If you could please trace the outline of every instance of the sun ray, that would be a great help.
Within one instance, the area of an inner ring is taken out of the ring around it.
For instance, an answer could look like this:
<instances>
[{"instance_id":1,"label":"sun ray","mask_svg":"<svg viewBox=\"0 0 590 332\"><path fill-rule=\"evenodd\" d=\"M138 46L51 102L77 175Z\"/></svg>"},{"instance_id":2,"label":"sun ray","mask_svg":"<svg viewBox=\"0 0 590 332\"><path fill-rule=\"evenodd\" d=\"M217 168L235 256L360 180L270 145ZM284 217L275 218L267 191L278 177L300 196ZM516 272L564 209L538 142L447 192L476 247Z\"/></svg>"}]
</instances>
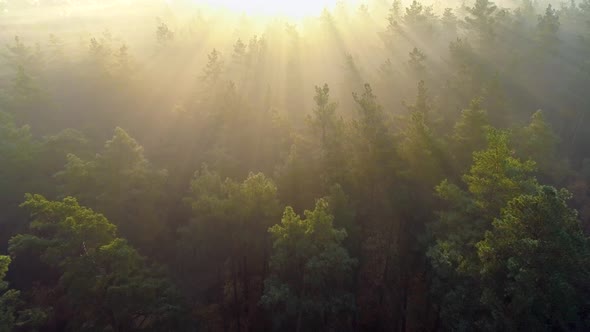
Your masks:
<instances>
[{"instance_id":1,"label":"sun ray","mask_svg":"<svg viewBox=\"0 0 590 332\"><path fill-rule=\"evenodd\" d=\"M251 16L270 18L282 17L293 20L300 20L310 16L319 16L324 9L333 9L339 1L337 0L301 0L297 1L287 0L247 0L205 0L199 2L210 8L230 11L244 13ZM357 0L350 0L347 2L357 2Z\"/></svg>"}]
</instances>

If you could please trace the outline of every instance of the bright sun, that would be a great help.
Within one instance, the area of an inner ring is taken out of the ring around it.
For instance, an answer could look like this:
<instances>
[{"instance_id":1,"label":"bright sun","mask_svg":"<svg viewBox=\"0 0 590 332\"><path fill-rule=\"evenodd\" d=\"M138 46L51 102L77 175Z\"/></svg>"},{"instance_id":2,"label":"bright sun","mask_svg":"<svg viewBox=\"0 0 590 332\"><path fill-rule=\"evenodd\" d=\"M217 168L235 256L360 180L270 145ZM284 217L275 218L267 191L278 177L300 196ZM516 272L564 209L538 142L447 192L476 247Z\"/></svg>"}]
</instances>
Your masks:
<instances>
[{"instance_id":1,"label":"bright sun","mask_svg":"<svg viewBox=\"0 0 590 332\"><path fill-rule=\"evenodd\" d=\"M254 16L265 16L267 17L282 16L299 19L320 14L324 8L332 9L339 0L204 0L208 5L214 7L227 9L236 12L242 12Z\"/></svg>"}]
</instances>

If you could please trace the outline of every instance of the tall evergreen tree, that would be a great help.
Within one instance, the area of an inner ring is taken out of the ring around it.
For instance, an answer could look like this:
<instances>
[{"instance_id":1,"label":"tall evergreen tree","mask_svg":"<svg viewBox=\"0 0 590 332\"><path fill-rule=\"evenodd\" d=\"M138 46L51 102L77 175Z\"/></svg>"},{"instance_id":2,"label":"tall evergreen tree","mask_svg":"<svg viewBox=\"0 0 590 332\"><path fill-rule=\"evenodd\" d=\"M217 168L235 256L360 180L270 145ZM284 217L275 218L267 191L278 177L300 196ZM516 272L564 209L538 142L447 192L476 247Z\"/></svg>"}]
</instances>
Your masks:
<instances>
[{"instance_id":1,"label":"tall evergreen tree","mask_svg":"<svg viewBox=\"0 0 590 332\"><path fill-rule=\"evenodd\" d=\"M340 330L349 328L342 315L354 311L354 299L348 287L355 262L341 245L347 235L345 230L338 230L333 227L333 216L329 214L328 202L319 199L314 210L305 212L305 219L301 219L290 207L286 208L281 223L269 228L273 238L273 252L270 263L270 277L265 280L265 290L261 302L275 315L274 319L276 330L291 329L297 332L312 329L336 329Z\"/></svg>"},{"instance_id":2,"label":"tall evergreen tree","mask_svg":"<svg viewBox=\"0 0 590 332\"><path fill-rule=\"evenodd\" d=\"M178 318L183 309L178 295L171 284L156 270L147 266L144 258L140 255L122 239L116 237L116 227L102 215L79 205L74 198L69 197L61 201L52 202L39 195L28 195L22 206L30 211L32 219L30 226L30 233L17 235L10 240L10 253L17 260L32 257L30 264L40 264L36 267L41 273L31 277L35 280L41 281L44 275L56 274L58 278L43 284L51 295L53 304L66 303L66 308L55 307L55 319L65 320L68 331L123 330L127 331L140 330L160 330L178 327Z\"/></svg>"},{"instance_id":3,"label":"tall evergreen tree","mask_svg":"<svg viewBox=\"0 0 590 332\"><path fill-rule=\"evenodd\" d=\"M569 330L585 330L589 328L588 311L588 296L590 289L585 281L590 275L589 265L590 253L589 240L581 231L576 212L566 205L571 196L566 190L558 191L551 187L539 187L536 193L519 196L510 201L500 218L496 219L491 230L486 233L484 240L477 244L479 258L481 259L481 274L483 289L481 300L489 314L489 318L481 326L486 330L517 330L530 329L540 331Z\"/></svg>"}]
</instances>

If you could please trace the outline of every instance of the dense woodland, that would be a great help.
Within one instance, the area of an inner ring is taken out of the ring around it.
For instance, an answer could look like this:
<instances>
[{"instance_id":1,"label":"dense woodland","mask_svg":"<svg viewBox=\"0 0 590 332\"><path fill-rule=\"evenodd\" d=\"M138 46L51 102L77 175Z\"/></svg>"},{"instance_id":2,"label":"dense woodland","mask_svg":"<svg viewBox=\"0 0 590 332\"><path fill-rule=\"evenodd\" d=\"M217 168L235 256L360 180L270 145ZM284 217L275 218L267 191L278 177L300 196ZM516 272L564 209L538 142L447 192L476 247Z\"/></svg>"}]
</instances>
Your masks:
<instances>
[{"instance_id":1,"label":"dense woodland","mask_svg":"<svg viewBox=\"0 0 590 332\"><path fill-rule=\"evenodd\" d=\"M433 2L377 0L356 3L342 2L318 16L292 22L285 18L266 19L204 10L190 1L38 1L0 0L0 331L590 331L590 157L590 27L590 1L443 1Z\"/></svg>"}]
</instances>

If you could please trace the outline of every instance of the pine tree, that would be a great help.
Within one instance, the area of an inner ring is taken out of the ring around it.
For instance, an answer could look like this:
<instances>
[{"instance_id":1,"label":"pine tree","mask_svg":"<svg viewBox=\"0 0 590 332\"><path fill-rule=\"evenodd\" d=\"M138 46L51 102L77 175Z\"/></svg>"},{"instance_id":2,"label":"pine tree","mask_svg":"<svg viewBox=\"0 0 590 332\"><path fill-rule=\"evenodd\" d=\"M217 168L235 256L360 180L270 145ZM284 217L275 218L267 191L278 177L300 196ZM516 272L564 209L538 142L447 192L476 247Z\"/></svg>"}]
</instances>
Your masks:
<instances>
[{"instance_id":1,"label":"pine tree","mask_svg":"<svg viewBox=\"0 0 590 332\"><path fill-rule=\"evenodd\" d=\"M75 198L68 197L61 201L50 201L39 195L27 195L22 207L30 211L32 220L29 233L16 235L10 241L9 251L15 260L30 259L29 264L40 273L31 277L38 282L46 275L57 273L58 279L46 280L43 286L51 295L53 303L62 303L67 307L55 308L54 319L64 320L69 330L85 331L100 330L167 329L176 325L183 306L178 295L172 285L157 270L147 266L143 257L124 240L116 237L116 227L102 215L79 205Z\"/></svg>"},{"instance_id":2,"label":"pine tree","mask_svg":"<svg viewBox=\"0 0 590 332\"><path fill-rule=\"evenodd\" d=\"M537 29L538 39L541 46L543 52L547 52L550 54L557 51L556 47L559 41L560 20L556 10L549 4L545 12L545 16L539 16L538 20Z\"/></svg>"},{"instance_id":3,"label":"pine tree","mask_svg":"<svg viewBox=\"0 0 590 332\"><path fill-rule=\"evenodd\" d=\"M116 128L113 138L105 143L103 151L87 161L72 154L68 155L66 167L56 175L62 186L62 192L64 196L75 195L85 204L103 213L112 220L119 228L122 234L134 244L145 250L158 238L162 239L166 237L168 232L164 219L167 212L157 207L164 202L163 192L168 175L166 170L156 170L144 156L143 147L125 131L120 128Z\"/></svg>"},{"instance_id":4,"label":"pine tree","mask_svg":"<svg viewBox=\"0 0 590 332\"><path fill-rule=\"evenodd\" d=\"M466 9L470 16L465 17L465 22L469 31L472 31L478 34L482 46L488 45L496 37L495 28L495 22L494 15L497 10L497 6L492 1L486 0L476 0L473 7L467 7Z\"/></svg>"},{"instance_id":5,"label":"pine tree","mask_svg":"<svg viewBox=\"0 0 590 332\"><path fill-rule=\"evenodd\" d=\"M338 328L340 315L351 312L354 308L354 299L348 288L352 270L356 263L342 246L342 242L347 236L346 231L333 228L333 216L329 214L329 209L327 201L319 199L314 210L305 212L305 219L301 219L290 207L286 208L281 223L269 228L273 238L273 251L270 263L270 277L265 280L265 290L260 302L273 313L276 329L294 325L296 331L318 328L323 329Z\"/></svg>"},{"instance_id":6,"label":"pine tree","mask_svg":"<svg viewBox=\"0 0 590 332\"><path fill-rule=\"evenodd\" d=\"M585 330L589 328L588 312L589 306L587 299L590 289L585 281L590 277L589 261L590 255L590 241L582 232L575 211L569 208L567 202L572 196L566 191L544 186L539 188L535 194L518 196L509 202L501 217L494 221L492 230L486 233L484 240L477 244L478 254L481 260L481 272L483 287L482 303L488 308L490 316L484 325L486 330L520 330L527 329L539 331L566 330Z\"/></svg>"}]
</instances>

